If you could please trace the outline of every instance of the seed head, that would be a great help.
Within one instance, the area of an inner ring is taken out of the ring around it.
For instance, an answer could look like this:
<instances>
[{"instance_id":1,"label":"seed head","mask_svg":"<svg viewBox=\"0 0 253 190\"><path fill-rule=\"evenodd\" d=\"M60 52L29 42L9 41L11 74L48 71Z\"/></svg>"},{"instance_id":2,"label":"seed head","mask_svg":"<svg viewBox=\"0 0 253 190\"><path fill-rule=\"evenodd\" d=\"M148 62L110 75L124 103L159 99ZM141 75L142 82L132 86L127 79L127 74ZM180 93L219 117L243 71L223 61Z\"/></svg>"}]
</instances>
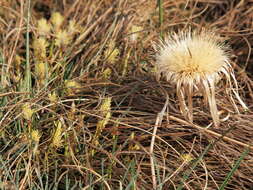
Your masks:
<instances>
[{"instance_id":1,"label":"seed head","mask_svg":"<svg viewBox=\"0 0 253 190\"><path fill-rule=\"evenodd\" d=\"M38 20L37 26L39 34L43 36L46 35L48 35L49 34L51 29L51 25L48 23L46 19L42 18L43 19Z\"/></svg>"},{"instance_id":2,"label":"seed head","mask_svg":"<svg viewBox=\"0 0 253 190\"><path fill-rule=\"evenodd\" d=\"M55 45L59 47L64 46L70 45L69 44L71 41L71 37L67 32L66 30L59 30L56 34Z\"/></svg>"},{"instance_id":3,"label":"seed head","mask_svg":"<svg viewBox=\"0 0 253 190\"><path fill-rule=\"evenodd\" d=\"M53 25L55 31L58 31L60 28L64 20L64 17L60 14L62 13L57 12L53 12L55 13L52 13L50 20Z\"/></svg>"},{"instance_id":4,"label":"seed head","mask_svg":"<svg viewBox=\"0 0 253 190\"><path fill-rule=\"evenodd\" d=\"M168 38L157 46L155 48L157 52L157 65L158 79L162 75L172 84L176 86L181 111L185 117L192 122L192 99L193 93L197 91L202 93L209 105L215 127L219 125L219 118L215 98L215 87L218 81L223 77L227 82L227 92L231 98L231 101L238 111L231 94L231 89L242 106L246 107L240 98L236 90L234 90L231 82L232 80L237 90L237 84L232 67L231 66L229 56L229 47L224 44L214 32L203 30L199 32L189 30L184 32L170 34ZM188 107L185 102L185 95L188 99Z\"/></svg>"}]
</instances>

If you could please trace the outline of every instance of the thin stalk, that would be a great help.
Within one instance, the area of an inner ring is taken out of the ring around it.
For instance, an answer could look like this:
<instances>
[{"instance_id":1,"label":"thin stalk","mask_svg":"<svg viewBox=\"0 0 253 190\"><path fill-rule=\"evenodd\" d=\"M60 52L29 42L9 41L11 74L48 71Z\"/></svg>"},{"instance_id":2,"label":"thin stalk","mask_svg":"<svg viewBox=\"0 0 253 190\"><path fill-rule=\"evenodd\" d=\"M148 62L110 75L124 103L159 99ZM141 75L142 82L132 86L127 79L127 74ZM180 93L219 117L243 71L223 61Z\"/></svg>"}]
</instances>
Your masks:
<instances>
[{"instance_id":1,"label":"thin stalk","mask_svg":"<svg viewBox=\"0 0 253 190\"><path fill-rule=\"evenodd\" d=\"M27 23L26 40L26 69L25 82L26 90L29 92L31 92L31 74L30 57L30 51L29 53L30 49L29 45L30 37L29 39L30 23L30 8L31 4L30 0L26 1L28 2L27 9Z\"/></svg>"},{"instance_id":2,"label":"thin stalk","mask_svg":"<svg viewBox=\"0 0 253 190\"><path fill-rule=\"evenodd\" d=\"M226 186L236 170L237 170L241 162L245 157L246 156L247 156L250 151L250 148L245 149L244 151L239 158L235 163L232 169L227 175L224 181L220 187L219 190L224 190Z\"/></svg>"},{"instance_id":3,"label":"thin stalk","mask_svg":"<svg viewBox=\"0 0 253 190\"><path fill-rule=\"evenodd\" d=\"M159 21L160 33L160 37L163 39L164 38L162 28L164 18L163 5L163 0L158 0L159 14Z\"/></svg>"}]
</instances>

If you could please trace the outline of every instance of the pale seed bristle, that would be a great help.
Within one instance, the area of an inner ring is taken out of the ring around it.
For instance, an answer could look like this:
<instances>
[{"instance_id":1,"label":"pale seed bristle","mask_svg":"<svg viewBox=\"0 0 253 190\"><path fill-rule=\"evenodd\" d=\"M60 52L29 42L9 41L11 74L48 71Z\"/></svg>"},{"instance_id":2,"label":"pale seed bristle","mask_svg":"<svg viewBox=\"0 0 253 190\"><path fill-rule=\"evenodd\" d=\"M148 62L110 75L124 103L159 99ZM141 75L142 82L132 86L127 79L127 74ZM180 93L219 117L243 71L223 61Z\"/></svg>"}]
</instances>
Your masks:
<instances>
[{"instance_id":1,"label":"pale seed bristle","mask_svg":"<svg viewBox=\"0 0 253 190\"><path fill-rule=\"evenodd\" d=\"M231 89L235 96L243 107L247 108L246 106L240 98L237 91L232 88L237 88L237 82L234 76L234 72L232 66L230 65L229 52L229 48L222 42L217 34L213 32L205 30L199 32L188 30L186 32L174 33L170 34L168 38L155 47L157 54L156 56L157 60L156 68L159 79L160 75L164 76L170 83L175 85L180 106L181 111L186 118L192 122L193 120L193 108L192 97L194 92L198 91L202 93L209 105L212 118L215 126L219 126L219 117L215 97L215 88L218 81L223 77L227 82L226 89ZM237 111L238 109L234 101L231 90L227 90L230 99ZM187 103L186 105L185 97L187 97ZM231 81L235 84L233 86Z\"/></svg>"}]
</instances>

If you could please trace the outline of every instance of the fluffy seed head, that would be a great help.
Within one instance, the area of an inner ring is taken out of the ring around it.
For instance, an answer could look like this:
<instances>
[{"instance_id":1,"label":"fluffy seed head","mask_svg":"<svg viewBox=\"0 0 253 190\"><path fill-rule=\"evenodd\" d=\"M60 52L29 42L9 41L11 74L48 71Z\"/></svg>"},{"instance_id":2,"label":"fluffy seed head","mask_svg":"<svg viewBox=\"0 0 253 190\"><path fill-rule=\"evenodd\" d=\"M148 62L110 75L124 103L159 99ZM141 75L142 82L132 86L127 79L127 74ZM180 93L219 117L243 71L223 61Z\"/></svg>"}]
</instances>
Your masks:
<instances>
[{"instance_id":1,"label":"fluffy seed head","mask_svg":"<svg viewBox=\"0 0 253 190\"><path fill-rule=\"evenodd\" d=\"M215 35L214 33L205 31L199 32L201 33L186 31L188 32L182 32L178 34L173 34L165 40L159 48L160 50L157 56L157 68L159 73L165 76L167 80L172 81L177 83L178 80L183 80L184 83L196 83L200 82L201 78L218 79L218 73L230 67L228 55L228 48L221 43Z\"/></svg>"},{"instance_id":2,"label":"fluffy seed head","mask_svg":"<svg viewBox=\"0 0 253 190\"><path fill-rule=\"evenodd\" d=\"M219 118L215 98L215 87L217 82L223 77L226 82L226 93L229 95L230 99L237 111L238 109L232 96L232 92L246 110L246 106L239 97L237 90L237 82L234 75L233 69L230 64L229 55L229 49L219 38L214 32L203 30L199 32L189 30L184 32L170 34L168 38L155 47L157 54L156 56L157 60L156 68L158 73L158 79L162 75L171 83L176 86L177 94L179 101L181 111L185 117L192 122L193 118L192 114L193 110L192 97L195 91L201 92L204 96L207 103L209 104L210 110L215 126L219 126ZM187 105L184 98L187 97L188 105ZM233 87L234 84L235 90Z\"/></svg>"}]
</instances>

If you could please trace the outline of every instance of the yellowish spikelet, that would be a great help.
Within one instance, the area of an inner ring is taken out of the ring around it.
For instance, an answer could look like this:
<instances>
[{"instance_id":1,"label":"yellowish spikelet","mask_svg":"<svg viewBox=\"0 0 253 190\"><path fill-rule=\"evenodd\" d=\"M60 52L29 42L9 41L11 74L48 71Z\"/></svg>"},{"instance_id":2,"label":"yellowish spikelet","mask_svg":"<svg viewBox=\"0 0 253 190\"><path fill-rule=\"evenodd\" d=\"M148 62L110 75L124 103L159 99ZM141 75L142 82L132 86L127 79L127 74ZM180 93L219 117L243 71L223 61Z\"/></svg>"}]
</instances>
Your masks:
<instances>
[{"instance_id":1,"label":"yellowish spikelet","mask_svg":"<svg viewBox=\"0 0 253 190\"><path fill-rule=\"evenodd\" d=\"M76 24L75 20L70 20L68 25L67 32L72 35L76 33L80 32L79 26Z\"/></svg>"},{"instance_id":2,"label":"yellowish spikelet","mask_svg":"<svg viewBox=\"0 0 253 190\"><path fill-rule=\"evenodd\" d=\"M102 131L105 127L109 121L109 120L111 116L111 97L107 97L103 102L99 110L101 114L101 115L103 118L102 120L98 121L96 129L96 132L94 136L92 141L94 145L94 142L98 140L99 136L100 136Z\"/></svg>"},{"instance_id":3,"label":"yellowish spikelet","mask_svg":"<svg viewBox=\"0 0 253 190\"><path fill-rule=\"evenodd\" d=\"M106 49L105 50L104 55L108 62L112 64L116 62L118 60L118 56L120 52L119 53L119 49L115 47L115 42L113 41L111 41L108 45Z\"/></svg>"},{"instance_id":4,"label":"yellowish spikelet","mask_svg":"<svg viewBox=\"0 0 253 190\"><path fill-rule=\"evenodd\" d=\"M38 143L40 139L41 136L38 130L32 130L31 134L31 138L33 141Z\"/></svg>"},{"instance_id":5,"label":"yellowish spikelet","mask_svg":"<svg viewBox=\"0 0 253 190\"><path fill-rule=\"evenodd\" d=\"M179 156L181 157L181 159L186 162L187 162L187 163L192 161L194 159L191 154L183 154Z\"/></svg>"},{"instance_id":6,"label":"yellowish spikelet","mask_svg":"<svg viewBox=\"0 0 253 190\"><path fill-rule=\"evenodd\" d=\"M131 42L136 43L137 40L139 36L141 30L142 30L144 29L140 26L134 25L131 27L131 31L130 40Z\"/></svg>"},{"instance_id":7,"label":"yellowish spikelet","mask_svg":"<svg viewBox=\"0 0 253 190\"><path fill-rule=\"evenodd\" d=\"M100 110L104 119L98 122L97 128L101 129L100 130L104 129L108 122L111 116L111 110L110 112L111 106L111 97L109 97L105 99L100 108Z\"/></svg>"},{"instance_id":8,"label":"yellowish spikelet","mask_svg":"<svg viewBox=\"0 0 253 190\"><path fill-rule=\"evenodd\" d=\"M22 114L24 118L25 119L29 121L31 121L32 117L33 113L34 115L34 111L35 110L31 109L31 105L29 103L25 103L22 107Z\"/></svg>"},{"instance_id":9,"label":"yellowish spikelet","mask_svg":"<svg viewBox=\"0 0 253 190\"><path fill-rule=\"evenodd\" d=\"M215 126L219 126L219 119L215 96L215 88L218 81L222 78L226 79L228 85L225 87L230 99L237 111L238 111L236 104L235 104L232 96L231 89L234 95L245 109L248 109L240 98L237 91L237 82L235 78L233 69L230 64L229 55L229 48L222 42L217 34L211 31L203 30L199 32L188 30L189 31L177 33L171 33L167 39L155 48L157 52L157 63L156 65L159 79L160 75L164 76L168 81L176 86L177 94L179 101L181 110L184 116L192 122L193 120L193 113L192 97L195 92L201 92L204 96L209 105L211 113ZM187 96L188 102L188 107L185 102L185 96ZM232 83L236 85L234 90Z\"/></svg>"},{"instance_id":10,"label":"yellowish spikelet","mask_svg":"<svg viewBox=\"0 0 253 190\"><path fill-rule=\"evenodd\" d=\"M58 31L60 28L64 20L64 18L59 12L56 12L52 13L50 20L53 25L55 31Z\"/></svg>"},{"instance_id":11,"label":"yellowish spikelet","mask_svg":"<svg viewBox=\"0 0 253 190\"><path fill-rule=\"evenodd\" d=\"M74 100L71 105L71 109L68 113L67 115L69 120L74 121L75 120L75 116L77 109L76 111L76 106Z\"/></svg>"},{"instance_id":12,"label":"yellowish spikelet","mask_svg":"<svg viewBox=\"0 0 253 190\"><path fill-rule=\"evenodd\" d=\"M63 134L62 124L61 121L58 121L54 122L56 128L52 138L51 146L58 148L62 146L63 146L62 138Z\"/></svg>"},{"instance_id":13,"label":"yellowish spikelet","mask_svg":"<svg viewBox=\"0 0 253 190\"><path fill-rule=\"evenodd\" d=\"M59 47L65 46L69 44L71 41L71 35L66 32L68 31L64 30L58 30L60 31L56 32L56 36L54 37L56 37L55 41L55 45Z\"/></svg>"},{"instance_id":14,"label":"yellowish spikelet","mask_svg":"<svg viewBox=\"0 0 253 190\"><path fill-rule=\"evenodd\" d=\"M47 21L47 20L43 18L39 20L38 19L37 27L39 35L43 35L41 36L47 35L49 34L51 30L51 26L50 25Z\"/></svg>"},{"instance_id":15,"label":"yellowish spikelet","mask_svg":"<svg viewBox=\"0 0 253 190\"><path fill-rule=\"evenodd\" d=\"M48 46L49 45L45 38L41 37L38 38L33 40L33 42L32 46L34 50L34 54L36 59L39 60L45 61L44 60L46 59L47 55L47 53L46 55L47 51L46 49Z\"/></svg>"},{"instance_id":16,"label":"yellowish spikelet","mask_svg":"<svg viewBox=\"0 0 253 190\"><path fill-rule=\"evenodd\" d=\"M53 92L48 94L48 97L51 103L53 103L57 102L57 98L58 99L55 91Z\"/></svg>"},{"instance_id":17,"label":"yellowish spikelet","mask_svg":"<svg viewBox=\"0 0 253 190\"><path fill-rule=\"evenodd\" d=\"M68 95L73 95L78 92L80 91L81 87L81 86L77 81L71 80L66 80L65 83L65 87L66 85Z\"/></svg>"},{"instance_id":18,"label":"yellowish spikelet","mask_svg":"<svg viewBox=\"0 0 253 190\"><path fill-rule=\"evenodd\" d=\"M48 71L47 70L47 64L44 62L38 62L40 63L35 63L35 73L38 79L41 80L46 79Z\"/></svg>"},{"instance_id":19,"label":"yellowish spikelet","mask_svg":"<svg viewBox=\"0 0 253 190\"><path fill-rule=\"evenodd\" d=\"M103 71L102 75L104 79L110 79L112 72L113 71L109 68L107 68Z\"/></svg>"}]
</instances>

